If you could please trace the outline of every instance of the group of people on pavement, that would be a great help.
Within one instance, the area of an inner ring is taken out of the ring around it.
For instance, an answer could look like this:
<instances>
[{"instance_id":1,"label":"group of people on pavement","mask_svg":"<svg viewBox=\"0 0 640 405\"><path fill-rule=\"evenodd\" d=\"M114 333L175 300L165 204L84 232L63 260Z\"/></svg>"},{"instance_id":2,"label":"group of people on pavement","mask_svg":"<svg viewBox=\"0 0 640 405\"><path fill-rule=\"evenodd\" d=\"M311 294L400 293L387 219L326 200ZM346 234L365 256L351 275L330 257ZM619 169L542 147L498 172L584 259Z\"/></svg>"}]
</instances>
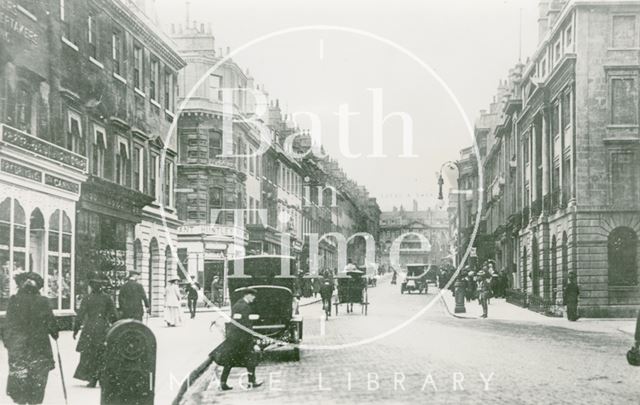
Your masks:
<instances>
[{"instance_id":1,"label":"group of people on pavement","mask_svg":"<svg viewBox=\"0 0 640 405\"><path fill-rule=\"evenodd\" d=\"M49 337L58 340L59 329L47 298L41 295L40 291L44 285L43 277L34 272L20 272L13 277L18 289L17 293L10 297L6 313L6 323L3 329L3 341L8 353L9 372L7 378L7 394L16 404L39 404L43 402L49 372L56 367ZM76 351L80 353L80 360L73 377L88 382L88 387L96 387L104 362L105 345L108 331L118 319L130 319L142 321L144 314L151 311L149 300L142 286L137 280L139 272L131 271L127 281L119 288L118 299L119 309L104 288L109 285L109 280L101 273L92 273L88 280L88 294L82 299L73 327L73 339L78 339ZM165 290L165 321L172 326L180 322L181 317L179 279L173 278ZM194 317L199 285L193 281L187 290L191 316Z\"/></svg>"}]
</instances>

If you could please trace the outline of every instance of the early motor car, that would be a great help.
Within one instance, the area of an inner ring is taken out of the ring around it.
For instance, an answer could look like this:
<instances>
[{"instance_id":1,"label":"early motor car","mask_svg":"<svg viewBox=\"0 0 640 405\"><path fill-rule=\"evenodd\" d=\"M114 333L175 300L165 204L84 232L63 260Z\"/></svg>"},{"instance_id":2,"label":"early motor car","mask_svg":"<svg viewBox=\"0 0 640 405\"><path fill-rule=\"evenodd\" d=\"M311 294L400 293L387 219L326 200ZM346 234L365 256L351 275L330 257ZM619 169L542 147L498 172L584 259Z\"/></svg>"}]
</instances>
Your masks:
<instances>
[{"instance_id":1,"label":"early motor car","mask_svg":"<svg viewBox=\"0 0 640 405\"><path fill-rule=\"evenodd\" d=\"M405 278L401 285L401 294L405 292L410 293L414 292L423 293L428 293L427 272L428 265L424 264L407 264L407 273Z\"/></svg>"},{"instance_id":2,"label":"early motor car","mask_svg":"<svg viewBox=\"0 0 640 405\"><path fill-rule=\"evenodd\" d=\"M294 258L286 256L267 255L249 256L228 261L228 274L227 281L230 299L234 302L242 297L243 289L251 288L257 291L256 298L252 306L254 313L253 329L257 334L258 344L263 351L274 350L291 349L294 359L299 361L299 348L293 345L300 343L303 335L303 320L299 315L295 315L297 308L297 301L294 296L294 286L296 277L292 275L296 270L296 263ZM288 271L283 272L283 267L288 267Z\"/></svg>"}]
</instances>

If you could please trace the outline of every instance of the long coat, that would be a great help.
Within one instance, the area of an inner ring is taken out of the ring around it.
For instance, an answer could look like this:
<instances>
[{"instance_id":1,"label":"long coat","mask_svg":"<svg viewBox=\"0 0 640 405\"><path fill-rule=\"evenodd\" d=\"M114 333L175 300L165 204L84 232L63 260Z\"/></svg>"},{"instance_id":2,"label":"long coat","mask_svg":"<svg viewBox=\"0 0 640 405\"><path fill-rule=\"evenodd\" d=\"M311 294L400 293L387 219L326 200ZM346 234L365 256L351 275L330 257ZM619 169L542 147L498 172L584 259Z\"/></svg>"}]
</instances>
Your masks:
<instances>
[{"instance_id":1,"label":"long coat","mask_svg":"<svg viewBox=\"0 0 640 405\"><path fill-rule=\"evenodd\" d=\"M578 285L574 282L567 284L564 291L564 300L566 305L575 304L577 304L578 301L579 291Z\"/></svg>"},{"instance_id":2,"label":"long coat","mask_svg":"<svg viewBox=\"0 0 640 405\"><path fill-rule=\"evenodd\" d=\"M165 290L165 307L180 307L181 303L181 295L180 290L177 284L169 283Z\"/></svg>"},{"instance_id":3,"label":"long coat","mask_svg":"<svg viewBox=\"0 0 640 405\"><path fill-rule=\"evenodd\" d=\"M49 336L58 339L58 327L47 298L41 296L37 290L26 287L18 291L16 295L11 296L8 303L4 336L3 340L8 352L9 371L7 383L7 393L16 403L42 403L48 374L55 366Z\"/></svg>"},{"instance_id":4,"label":"long coat","mask_svg":"<svg viewBox=\"0 0 640 405\"><path fill-rule=\"evenodd\" d=\"M105 293L101 292L94 292L85 297L82 301L74 327L74 331L78 332L82 326L82 332L77 344L76 351L81 353L81 358L73 378L89 381L97 379L103 362L104 345L107 333L112 323L117 320L117 315L114 304L110 297Z\"/></svg>"},{"instance_id":5,"label":"long coat","mask_svg":"<svg viewBox=\"0 0 640 405\"><path fill-rule=\"evenodd\" d=\"M143 301L146 308L149 308L149 302L142 285L135 281L129 280L120 288L119 297L119 303L121 314L121 318L126 319L136 319L141 321L144 313Z\"/></svg>"},{"instance_id":6,"label":"long coat","mask_svg":"<svg viewBox=\"0 0 640 405\"><path fill-rule=\"evenodd\" d=\"M228 326L226 339L217 347L212 351L210 355L216 363L222 366L237 367L254 367L257 363L257 356L253 349L254 345L254 336L250 333L240 328L232 321ZM232 306L232 319L239 324L251 330L253 322L249 317L252 312L251 307L244 299L240 299Z\"/></svg>"}]
</instances>

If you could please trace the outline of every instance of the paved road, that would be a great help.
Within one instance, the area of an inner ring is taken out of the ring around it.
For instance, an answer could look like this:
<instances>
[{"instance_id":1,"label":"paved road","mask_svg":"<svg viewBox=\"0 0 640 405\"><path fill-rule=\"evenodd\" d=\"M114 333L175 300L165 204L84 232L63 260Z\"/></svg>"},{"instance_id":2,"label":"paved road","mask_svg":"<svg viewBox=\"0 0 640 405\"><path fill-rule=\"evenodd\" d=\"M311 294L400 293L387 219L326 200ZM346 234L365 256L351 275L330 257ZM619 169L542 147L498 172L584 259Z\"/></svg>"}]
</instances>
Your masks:
<instances>
[{"instance_id":1,"label":"paved road","mask_svg":"<svg viewBox=\"0 0 640 405\"><path fill-rule=\"evenodd\" d=\"M487 319L455 319L446 314L441 302L437 302L429 311L405 328L378 341L342 350L303 350L301 362L263 364L258 368L258 376L266 384L257 390L245 391L239 385L242 369L235 370L229 382L236 389L225 393L218 391L217 368L212 366L188 392L182 403L267 404L362 403L425 403L476 404L480 403L537 404L639 404L640 369L629 367L623 357L630 343L629 337L613 331L606 333L583 332L556 326L548 326L527 322L510 322ZM317 304L302 309L305 320L305 340L306 344L337 345L365 339L393 328L421 309L434 295L400 295L398 287L386 283L369 290L371 304L368 316L360 315L357 306L354 314L342 313L326 322L322 336L321 307Z\"/></svg>"}]
</instances>

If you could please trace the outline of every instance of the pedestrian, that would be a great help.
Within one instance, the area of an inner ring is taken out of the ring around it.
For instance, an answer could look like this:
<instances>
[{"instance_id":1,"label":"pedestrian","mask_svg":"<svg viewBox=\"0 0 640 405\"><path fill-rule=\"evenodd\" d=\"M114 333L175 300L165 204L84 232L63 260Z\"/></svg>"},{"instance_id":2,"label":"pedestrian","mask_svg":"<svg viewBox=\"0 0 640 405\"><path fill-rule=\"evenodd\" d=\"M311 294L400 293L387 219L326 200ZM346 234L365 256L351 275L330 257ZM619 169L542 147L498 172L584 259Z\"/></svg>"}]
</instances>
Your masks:
<instances>
[{"instance_id":1,"label":"pedestrian","mask_svg":"<svg viewBox=\"0 0 640 405\"><path fill-rule=\"evenodd\" d=\"M638 349L640 349L640 312L639 310L636 323L635 336L635 347Z\"/></svg>"},{"instance_id":2,"label":"pedestrian","mask_svg":"<svg viewBox=\"0 0 640 405\"><path fill-rule=\"evenodd\" d=\"M6 393L17 404L42 404L49 373L55 366L49 335L56 340L58 339L58 328L47 298L40 295L40 290L44 284L42 277L35 272L23 272L15 275L14 280L18 288L18 292L9 298L6 314L6 323L3 341L8 353L8 362L9 366Z\"/></svg>"},{"instance_id":3,"label":"pedestrian","mask_svg":"<svg viewBox=\"0 0 640 405\"><path fill-rule=\"evenodd\" d=\"M479 302L482 307L483 313L482 318L488 318L488 309L489 299L491 295L491 289L490 282L486 278L486 273L482 270L478 272L478 279L477 286L478 296Z\"/></svg>"},{"instance_id":4,"label":"pedestrian","mask_svg":"<svg viewBox=\"0 0 640 405\"><path fill-rule=\"evenodd\" d=\"M578 303L579 289L576 278L575 274L572 270L569 275L567 284L564 289L564 302L567 307L567 319L570 321L576 321L578 318L578 314L577 309Z\"/></svg>"},{"instance_id":5,"label":"pedestrian","mask_svg":"<svg viewBox=\"0 0 640 405\"><path fill-rule=\"evenodd\" d=\"M104 361L105 342L108 330L117 319L115 306L110 296L102 291L104 285L108 281L96 276L89 280L89 293L82 301L74 325L73 339L75 340L81 328L82 330L76 349L80 354L80 360L75 372L74 378L88 382L88 387L94 388L99 380Z\"/></svg>"},{"instance_id":6,"label":"pedestrian","mask_svg":"<svg viewBox=\"0 0 640 405\"><path fill-rule=\"evenodd\" d=\"M232 315L233 321L229 323L226 338L220 345L216 347L210 355L218 365L223 366L220 383L220 389L224 391L233 389L227 383L230 372L233 367L246 367L248 374L249 388L257 388L264 383L256 381L256 368L258 361L257 355L254 346L254 335L248 331L252 328L253 321L250 316L252 313L251 305L255 299L257 291L251 288L247 288L242 291L242 297L232 307Z\"/></svg>"},{"instance_id":7,"label":"pedestrian","mask_svg":"<svg viewBox=\"0 0 640 405\"><path fill-rule=\"evenodd\" d=\"M211 300L215 306L216 306L220 307L222 303L222 296L221 292L222 288L219 276L214 276L213 280L211 284Z\"/></svg>"},{"instance_id":8,"label":"pedestrian","mask_svg":"<svg viewBox=\"0 0 640 405\"><path fill-rule=\"evenodd\" d=\"M180 280L177 276L169 279L169 281L165 289L165 302L164 319L167 326L174 327L182 323L181 308L181 296L178 284Z\"/></svg>"},{"instance_id":9,"label":"pedestrian","mask_svg":"<svg viewBox=\"0 0 640 405\"><path fill-rule=\"evenodd\" d=\"M133 319L141 321L146 307L146 311L150 314L151 311L149 301L142 285L136 281L141 272L136 271L130 271L128 280L120 289L118 299L120 310L120 315L121 319Z\"/></svg>"},{"instance_id":10,"label":"pedestrian","mask_svg":"<svg viewBox=\"0 0 640 405\"><path fill-rule=\"evenodd\" d=\"M200 287L199 283L195 282L195 277L191 276L191 282L186 286L187 292L187 302L190 313L191 319L195 318L198 298Z\"/></svg>"},{"instance_id":11,"label":"pedestrian","mask_svg":"<svg viewBox=\"0 0 640 405\"><path fill-rule=\"evenodd\" d=\"M323 309L326 315L325 320L331 315L331 300L334 290L334 286L330 278L326 277L328 278L324 278L322 285L320 288L320 294L322 299Z\"/></svg>"}]
</instances>

